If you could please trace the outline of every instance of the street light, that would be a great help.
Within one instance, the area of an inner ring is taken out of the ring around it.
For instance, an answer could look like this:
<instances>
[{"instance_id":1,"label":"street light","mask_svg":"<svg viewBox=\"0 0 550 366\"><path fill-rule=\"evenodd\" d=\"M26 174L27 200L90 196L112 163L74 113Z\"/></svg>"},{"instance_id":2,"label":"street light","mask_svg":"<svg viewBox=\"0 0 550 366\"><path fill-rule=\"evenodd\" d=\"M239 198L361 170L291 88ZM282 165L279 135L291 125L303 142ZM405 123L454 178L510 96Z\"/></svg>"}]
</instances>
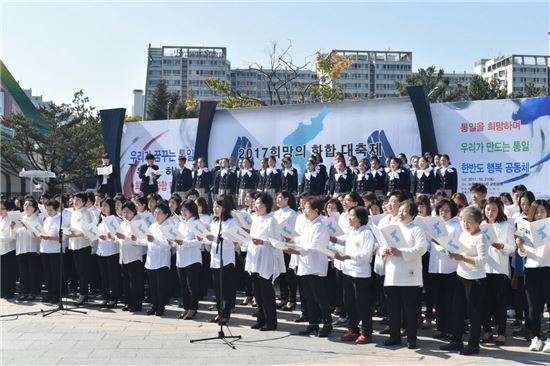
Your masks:
<instances>
[{"instance_id":1,"label":"street light","mask_svg":"<svg viewBox=\"0 0 550 366\"><path fill-rule=\"evenodd\" d=\"M170 119L169 116L171 101L169 100L167 104L167 119Z\"/></svg>"}]
</instances>

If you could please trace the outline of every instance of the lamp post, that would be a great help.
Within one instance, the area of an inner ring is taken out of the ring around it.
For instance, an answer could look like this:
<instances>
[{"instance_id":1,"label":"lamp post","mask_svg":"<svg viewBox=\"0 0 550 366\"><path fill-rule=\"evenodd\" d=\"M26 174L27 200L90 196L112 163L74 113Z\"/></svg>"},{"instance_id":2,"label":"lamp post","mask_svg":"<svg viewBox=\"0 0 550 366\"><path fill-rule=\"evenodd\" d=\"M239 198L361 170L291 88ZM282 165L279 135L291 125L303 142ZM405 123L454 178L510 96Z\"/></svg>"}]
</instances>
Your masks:
<instances>
[{"instance_id":1,"label":"lamp post","mask_svg":"<svg viewBox=\"0 0 550 366\"><path fill-rule=\"evenodd\" d=\"M167 119L170 119L169 115L171 102L170 99L167 104Z\"/></svg>"}]
</instances>

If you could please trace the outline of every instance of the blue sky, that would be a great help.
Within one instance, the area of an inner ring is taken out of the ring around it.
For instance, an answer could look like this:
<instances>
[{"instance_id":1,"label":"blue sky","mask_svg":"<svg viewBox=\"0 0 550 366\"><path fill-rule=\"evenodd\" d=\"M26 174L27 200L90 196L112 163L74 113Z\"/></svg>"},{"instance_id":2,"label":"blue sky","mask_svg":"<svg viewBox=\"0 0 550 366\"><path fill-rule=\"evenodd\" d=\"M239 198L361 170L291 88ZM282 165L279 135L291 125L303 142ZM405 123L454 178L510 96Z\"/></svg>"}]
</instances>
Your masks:
<instances>
[{"instance_id":1,"label":"blue sky","mask_svg":"<svg viewBox=\"0 0 550 366\"><path fill-rule=\"evenodd\" d=\"M291 52L297 61L319 50L348 49L404 50L413 52L413 69L435 65L449 72L473 72L473 63L478 59L514 53L549 54L550 7L547 1L532 2L490 1L484 3L439 1L425 2L351 2L347 3L323 2L196 2L166 1L162 2L100 1L0 1L0 56L21 86L56 102L70 102L73 92L82 89L96 108L132 107L132 89L144 88L148 45L226 46L232 67L244 67L249 62L267 63L266 51L274 40L285 46L291 39L293 46Z\"/></svg>"}]
</instances>

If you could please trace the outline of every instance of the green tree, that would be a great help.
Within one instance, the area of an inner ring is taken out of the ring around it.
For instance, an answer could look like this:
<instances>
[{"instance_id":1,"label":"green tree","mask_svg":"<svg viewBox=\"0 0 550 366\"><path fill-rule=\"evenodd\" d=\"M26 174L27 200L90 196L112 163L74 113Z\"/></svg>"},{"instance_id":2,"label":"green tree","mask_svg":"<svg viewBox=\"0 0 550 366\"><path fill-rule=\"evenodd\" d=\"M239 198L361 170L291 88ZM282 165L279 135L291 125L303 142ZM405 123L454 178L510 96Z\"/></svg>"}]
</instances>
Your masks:
<instances>
[{"instance_id":1,"label":"green tree","mask_svg":"<svg viewBox=\"0 0 550 366\"><path fill-rule=\"evenodd\" d=\"M156 86L150 101L148 104L147 113L147 120L160 120L167 119L167 113L168 101L170 100L170 96L167 90L166 80L161 79Z\"/></svg>"},{"instance_id":2,"label":"green tree","mask_svg":"<svg viewBox=\"0 0 550 366\"><path fill-rule=\"evenodd\" d=\"M2 125L15 130L15 137L3 140L1 148L2 170L12 174L17 174L21 169L32 170L43 170L55 172L57 178L49 180L48 190L51 194L59 191L61 181L68 183L81 183L85 185L87 180L93 176L95 168L99 161L99 157L104 150L102 132L99 115L95 109L89 106L89 99L80 91L74 94L74 98L71 104L52 104L46 108L40 109L40 113L48 125L47 129L41 128L36 120L28 118L21 114L15 114L1 120Z\"/></svg>"},{"instance_id":3,"label":"green tree","mask_svg":"<svg viewBox=\"0 0 550 366\"><path fill-rule=\"evenodd\" d=\"M319 77L317 85L313 85L308 92L314 97L315 101L326 102L340 101L344 99L343 84L337 82L338 76L342 74L353 62L351 58L340 54L334 50L329 53L330 54L324 55L317 51L316 60L316 67Z\"/></svg>"},{"instance_id":4,"label":"green tree","mask_svg":"<svg viewBox=\"0 0 550 366\"><path fill-rule=\"evenodd\" d=\"M214 78L206 80L206 85L213 91L221 95L221 100L220 105L224 108L229 108L256 107L265 105L267 104L258 98L252 97L244 93L238 91L233 88L230 82Z\"/></svg>"},{"instance_id":5,"label":"green tree","mask_svg":"<svg viewBox=\"0 0 550 366\"><path fill-rule=\"evenodd\" d=\"M507 91L505 87L501 85L498 79L494 78L488 81L479 75L475 75L471 80L468 90L469 100L482 100L501 99L505 99L507 96Z\"/></svg>"},{"instance_id":6,"label":"green tree","mask_svg":"<svg viewBox=\"0 0 550 366\"><path fill-rule=\"evenodd\" d=\"M417 73L408 76L404 82L399 80L395 82L396 87L401 95L404 96L408 95L407 88L409 86L423 85L427 89L430 102L438 102L443 101L449 82L448 78L444 77L444 70L440 68L437 72L435 66L431 66L425 69L419 69Z\"/></svg>"},{"instance_id":7,"label":"green tree","mask_svg":"<svg viewBox=\"0 0 550 366\"><path fill-rule=\"evenodd\" d=\"M468 88L468 86L461 84L457 84L456 88L453 90L446 93L443 99L444 103L445 102L466 101L470 99Z\"/></svg>"},{"instance_id":8,"label":"green tree","mask_svg":"<svg viewBox=\"0 0 550 366\"><path fill-rule=\"evenodd\" d=\"M194 118L198 117L199 111L200 102L199 101L194 95L193 91L189 90L187 97L185 101L185 116L188 118Z\"/></svg>"},{"instance_id":9,"label":"green tree","mask_svg":"<svg viewBox=\"0 0 550 366\"><path fill-rule=\"evenodd\" d=\"M125 122L132 122L143 121L143 117L141 116L125 116Z\"/></svg>"}]
</instances>

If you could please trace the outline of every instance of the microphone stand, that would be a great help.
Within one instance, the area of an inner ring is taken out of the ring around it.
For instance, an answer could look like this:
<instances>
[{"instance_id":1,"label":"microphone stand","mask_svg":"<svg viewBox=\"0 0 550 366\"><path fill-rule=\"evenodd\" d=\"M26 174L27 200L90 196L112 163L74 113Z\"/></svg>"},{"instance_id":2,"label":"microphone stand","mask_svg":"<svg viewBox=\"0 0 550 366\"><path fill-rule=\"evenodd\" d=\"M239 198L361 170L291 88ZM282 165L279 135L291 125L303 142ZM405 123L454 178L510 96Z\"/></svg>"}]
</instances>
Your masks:
<instances>
[{"instance_id":1,"label":"microphone stand","mask_svg":"<svg viewBox=\"0 0 550 366\"><path fill-rule=\"evenodd\" d=\"M222 321L222 310L225 306L227 299L224 298L223 291L223 270L224 266L223 257L223 247L222 226L224 211L224 207L223 205L220 213L217 240L216 254L219 252L220 267L218 275L219 275L219 297L220 299L218 309L218 322L220 327L217 336L199 339L190 340L190 343L193 343L211 340L215 340L219 339L232 349L236 349L233 343L234 342L242 338L240 335L234 336L235 335L226 336L223 329L224 323L229 331L229 328L227 324ZM228 168L227 177L224 184L224 200L229 199L227 195L225 195L229 179L230 169ZM233 341L228 340L233 338Z\"/></svg>"},{"instance_id":2,"label":"microphone stand","mask_svg":"<svg viewBox=\"0 0 550 366\"><path fill-rule=\"evenodd\" d=\"M49 310L47 311L41 310L43 317L53 314L60 311L71 312L82 314L87 314L87 312L79 310L74 310L74 308L65 307L63 303L63 242L63 209L64 179L63 175L61 175L61 194L60 198L61 208L60 216L59 239L59 259L60 265L59 298L58 305L56 309Z\"/></svg>"}]
</instances>

